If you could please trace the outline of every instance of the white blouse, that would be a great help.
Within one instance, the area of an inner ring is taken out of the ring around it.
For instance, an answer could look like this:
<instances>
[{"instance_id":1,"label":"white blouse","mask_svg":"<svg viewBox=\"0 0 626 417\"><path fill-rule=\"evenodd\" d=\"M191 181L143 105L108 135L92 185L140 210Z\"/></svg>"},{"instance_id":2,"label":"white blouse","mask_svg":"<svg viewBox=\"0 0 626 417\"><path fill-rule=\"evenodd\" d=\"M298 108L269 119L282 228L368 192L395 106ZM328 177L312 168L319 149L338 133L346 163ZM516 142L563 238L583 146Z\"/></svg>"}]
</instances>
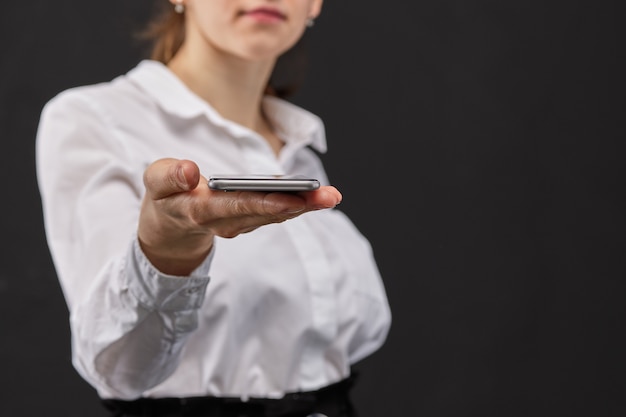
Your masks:
<instances>
[{"instance_id":1,"label":"white blouse","mask_svg":"<svg viewBox=\"0 0 626 417\"><path fill-rule=\"evenodd\" d=\"M162 63L145 60L128 73L106 83L69 89L52 99L43 109L37 139L37 171L48 243L70 313L73 365L103 398L133 399L138 397L195 396L281 397L285 392L316 389L349 376L350 366L378 349L386 339L392 318L382 282L369 243L339 209L311 212L283 223L265 226L232 239L217 238L211 256L188 277L167 276L154 268L142 253L135 236L144 186L141 178L147 165L159 158L169 157L194 160L207 178L211 173L304 174L329 184L321 162L314 151L326 152L325 130L321 119L294 104L272 97L265 97L264 108L279 136L286 142L278 158L261 136L224 118L191 91Z\"/></svg>"}]
</instances>

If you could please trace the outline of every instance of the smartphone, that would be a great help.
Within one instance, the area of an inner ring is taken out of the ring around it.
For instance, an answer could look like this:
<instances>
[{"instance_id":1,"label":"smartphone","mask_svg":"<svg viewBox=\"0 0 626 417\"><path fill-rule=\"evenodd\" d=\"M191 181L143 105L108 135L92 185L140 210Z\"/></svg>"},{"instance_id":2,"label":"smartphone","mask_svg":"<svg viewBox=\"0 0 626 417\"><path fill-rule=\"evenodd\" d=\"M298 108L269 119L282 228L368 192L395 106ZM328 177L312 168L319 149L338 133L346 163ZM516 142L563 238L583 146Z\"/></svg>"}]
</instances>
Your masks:
<instances>
[{"instance_id":1,"label":"smartphone","mask_svg":"<svg viewBox=\"0 0 626 417\"><path fill-rule=\"evenodd\" d=\"M208 181L209 188L216 190L233 191L239 190L252 191L280 192L311 191L320 188L320 182L316 179L307 177L300 175L211 175Z\"/></svg>"}]
</instances>

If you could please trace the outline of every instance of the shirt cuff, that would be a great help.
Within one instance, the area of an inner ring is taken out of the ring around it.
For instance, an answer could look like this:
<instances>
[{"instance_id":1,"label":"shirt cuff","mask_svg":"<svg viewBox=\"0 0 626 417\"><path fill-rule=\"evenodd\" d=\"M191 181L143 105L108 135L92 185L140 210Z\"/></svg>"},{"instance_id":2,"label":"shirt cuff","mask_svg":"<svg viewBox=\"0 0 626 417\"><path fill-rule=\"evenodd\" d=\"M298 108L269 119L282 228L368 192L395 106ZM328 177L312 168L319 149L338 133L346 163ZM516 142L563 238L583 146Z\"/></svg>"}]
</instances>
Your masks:
<instances>
[{"instance_id":1,"label":"shirt cuff","mask_svg":"<svg viewBox=\"0 0 626 417\"><path fill-rule=\"evenodd\" d=\"M149 310L154 310L168 312L183 311L197 309L202 305L210 278L208 274L213 257L214 247L206 258L189 276L183 277L170 275L162 273L154 267L142 251L137 238L135 238L130 246L126 264L127 273L123 275L127 281L125 285L143 306Z\"/></svg>"}]
</instances>

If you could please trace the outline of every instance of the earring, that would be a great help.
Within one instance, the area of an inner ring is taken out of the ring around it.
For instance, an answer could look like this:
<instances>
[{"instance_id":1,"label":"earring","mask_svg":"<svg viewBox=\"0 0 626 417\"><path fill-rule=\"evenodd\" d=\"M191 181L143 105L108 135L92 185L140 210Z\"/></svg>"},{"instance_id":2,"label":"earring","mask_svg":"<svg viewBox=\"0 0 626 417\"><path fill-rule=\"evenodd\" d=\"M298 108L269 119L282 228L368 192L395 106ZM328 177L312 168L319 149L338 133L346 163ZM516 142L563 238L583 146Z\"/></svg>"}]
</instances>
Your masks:
<instances>
[{"instance_id":1,"label":"earring","mask_svg":"<svg viewBox=\"0 0 626 417\"><path fill-rule=\"evenodd\" d=\"M315 22L314 18L308 18L306 24L306 26L310 28L314 26Z\"/></svg>"},{"instance_id":2,"label":"earring","mask_svg":"<svg viewBox=\"0 0 626 417\"><path fill-rule=\"evenodd\" d=\"M183 3L183 0L177 0L174 9L176 13L180 14L184 13L185 9L185 7Z\"/></svg>"}]
</instances>

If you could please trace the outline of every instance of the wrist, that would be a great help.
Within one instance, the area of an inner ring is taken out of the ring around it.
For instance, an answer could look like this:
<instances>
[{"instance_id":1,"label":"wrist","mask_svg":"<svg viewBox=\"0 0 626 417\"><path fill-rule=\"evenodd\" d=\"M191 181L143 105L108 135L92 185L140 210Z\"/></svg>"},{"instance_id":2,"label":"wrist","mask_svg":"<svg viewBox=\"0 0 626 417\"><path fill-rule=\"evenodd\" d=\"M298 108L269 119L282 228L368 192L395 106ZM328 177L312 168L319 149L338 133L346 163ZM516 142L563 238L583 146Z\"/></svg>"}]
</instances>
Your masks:
<instances>
[{"instance_id":1,"label":"wrist","mask_svg":"<svg viewBox=\"0 0 626 417\"><path fill-rule=\"evenodd\" d=\"M183 245L170 242L167 244L158 244L152 243L138 235L138 240L139 246L150 263L158 270L162 273L175 276L188 276L204 261L211 251L213 246L213 238L206 239L192 243L187 240Z\"/></svg>"}]
</instances>

